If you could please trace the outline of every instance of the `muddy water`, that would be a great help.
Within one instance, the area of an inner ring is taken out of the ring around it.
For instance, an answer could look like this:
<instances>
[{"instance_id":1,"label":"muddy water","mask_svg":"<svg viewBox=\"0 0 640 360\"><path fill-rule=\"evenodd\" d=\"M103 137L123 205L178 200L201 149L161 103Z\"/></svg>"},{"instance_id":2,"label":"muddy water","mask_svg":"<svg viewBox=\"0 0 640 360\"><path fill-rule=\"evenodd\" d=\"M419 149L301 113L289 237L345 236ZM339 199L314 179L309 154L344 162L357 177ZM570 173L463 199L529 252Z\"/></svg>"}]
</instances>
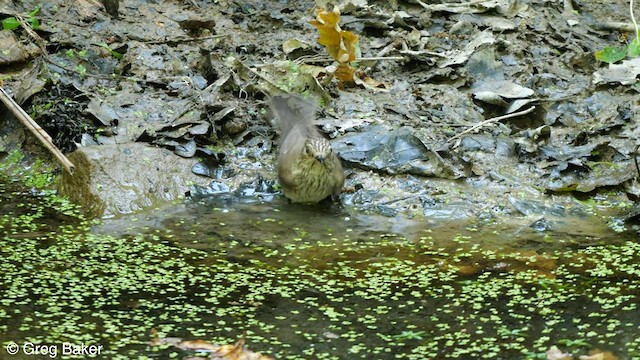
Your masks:
<instances>
[{"instance_id":1,"label":"muddy water","mask_svg":"<svg viewBox=\"0 0 640 360\"><path fill-rule=\"evenodd\" d=\"M169 345L149 346L151 328L162 338L201 339L220 344L234 343L246 330L248 348L281 359L462 359L483 358L504 359L541 358L552 345L576 355L610 352L625 360L640 357L640 268L638 240L630 234L616 233L607 227L607 217L602 214L547 215L542 226L539 217L515 217L508 222L485 218L452 222L362 214L333 205L315 207L292 205L278 199L268 202L227 198L175 205L92 225L43 195L33 196L31 202L40 206L19 207L20 197L2 196L2 257L0 261L0 337L4 346L0 351L4 360L8 342L56 345L62 359L62 343L103 345L104 350L96 358L186 358L195 354ZM63 213L52 227L49 214ZM12 358L31 358L22 350Z\"/></svg>"},{"instance_id":2,"label":"muddy water","mask_svg":"<svg viewBox=\"0 0 640 360\"><path fill-rule=\"evenodd\" d=\"M636 255L628 255L638 249L631 235L612 232L601 215L581 214L542 218L552 230L539 231L540 218L519 217L508 223L473 219L452 222L362 214L334 205L312 207L288 204L284 201L264 202L222 199L196 204L172 206L139 216L132 229L131 218L109 221L95 231L116 234L160 231L173 246L200 250L242 267L254 283L226 300L254 307L251 317L262 329L253 331L267 344L255 345L280 358L460 358L504 358L535 357L554 345L577 354L610 350L623 358L637 353L640 330L636 305L639 293L634 283L640 273ZM619 272L615 267L624 264L633 268Z\"/></svg>"}]
</instances>

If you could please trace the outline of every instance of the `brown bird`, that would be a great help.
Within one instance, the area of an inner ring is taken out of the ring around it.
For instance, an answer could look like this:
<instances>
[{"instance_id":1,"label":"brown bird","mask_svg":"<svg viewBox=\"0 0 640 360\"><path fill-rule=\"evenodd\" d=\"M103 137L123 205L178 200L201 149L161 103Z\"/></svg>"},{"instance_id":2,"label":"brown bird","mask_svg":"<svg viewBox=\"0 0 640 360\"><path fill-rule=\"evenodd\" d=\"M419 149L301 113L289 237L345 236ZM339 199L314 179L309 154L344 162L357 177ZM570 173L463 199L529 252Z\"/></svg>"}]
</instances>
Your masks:
<instances>
[{"instance_id":1,"label":"brown bird","mask_svg":"<svg viewBox=\"0 0 640 360\"><path fill-rule=\"evenodd\" d=\"M345 176L340 160L333 151L329 142L318 131L313 123L315 119L315 107L310 103L297 96L288 95L286 96L274 96L271 100L271 106L280 130L280 142L277 167L280 184L284 195L293 202L302 203L316 203L330 196L339 194L344 183Z\"/></svg>"}]
</instances>

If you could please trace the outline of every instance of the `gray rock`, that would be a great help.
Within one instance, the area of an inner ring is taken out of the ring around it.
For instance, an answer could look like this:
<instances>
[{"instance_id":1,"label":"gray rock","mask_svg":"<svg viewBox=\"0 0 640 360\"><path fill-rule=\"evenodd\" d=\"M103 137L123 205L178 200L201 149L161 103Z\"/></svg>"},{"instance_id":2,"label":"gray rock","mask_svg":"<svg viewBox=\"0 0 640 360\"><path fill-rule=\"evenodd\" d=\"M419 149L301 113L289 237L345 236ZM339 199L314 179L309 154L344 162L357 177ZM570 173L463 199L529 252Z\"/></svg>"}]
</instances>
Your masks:
<instances>
[{"instance_id":1,"label":"gray rock","mask_svg":"<svg viewBox=\"0 0 640 360\"><path fill-rule=\"evenodd\" d=\"M211 180L191 173L191 168L198 160L178 157L169 150L149 146L142 143L123 144L83 147L69 155L69 159L76 165L76 175L63 174L59 193L67 196L75 203L80 204L88 215L107 217L130 213L182 198L192 185L206 185Z\"/></svg>"}]
</instances>

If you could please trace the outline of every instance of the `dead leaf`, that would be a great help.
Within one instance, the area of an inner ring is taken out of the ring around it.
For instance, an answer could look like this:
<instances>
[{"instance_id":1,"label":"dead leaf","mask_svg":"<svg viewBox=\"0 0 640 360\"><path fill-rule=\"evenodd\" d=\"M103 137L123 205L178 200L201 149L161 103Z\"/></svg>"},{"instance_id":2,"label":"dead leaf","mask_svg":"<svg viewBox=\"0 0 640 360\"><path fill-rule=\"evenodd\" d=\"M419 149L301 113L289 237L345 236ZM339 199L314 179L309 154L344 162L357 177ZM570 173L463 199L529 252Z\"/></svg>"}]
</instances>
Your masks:
<instances>
[{"instance_id":1,"label":"dead leaf","mask_svg":"<svg viewBox=\"0 0 640 360\"><path fill-rule=\"evenodd\" d=\"M286 54L289 54L296 50L307 50L311 48L312 47L308 44L297 39L287 39L282 45L283 52Z\"/></svg>"},{"instance_id":2,"label":"dead leaf","mask_svg":"<svg viewBox=\"0 0 640 360\"><path fill-rule=\"evenodd\" d=\"M346 82L353 82L354 80L355 68L354 68L348 64L339 64L341 65L336 68L335 74L336 78L337 78L341 81Z\"/></svg>"},{"instance_id":3,"label":"dead leaf","mask_svg":"<svg viewBox=\"0 0 640 360\"><path fill-rule=\"evenodd\" d=\"M363 74L359 74L353 77L356 84L361 86L367 89L376 91L383 92L389 91L390 87L386 84L378 81L374 79Z\"/></svg>"},{"instance_id":4,"label":"dead leaf","mask_svg":"<svg viewBox=\"0 0 640 360\"><path fill-rule=\"evenodd\" d=\"M158 346L165 344L169 344L183 350L190 351L205 351L210 353L209 359L216 360L275 360L268 356L245 349L246 335L246 331L239 341L232 345L225 345L219 346L203 340L183 340L179 338L170 337L164 338L160 338L156 329L151 329L152 337L149 345Z\"/></svg>"},{"instance_id":5,"label":"dead leaf","mask_svg":"<svg viewBox=\"0 0 640 360\"><path fill-rule=\"evenodd\" d=\"M623 85L633 85L638 81L637 78L640 73L640 57L628 60L624 60L621 64L610 64L607 68L603 68L593 73L593 79L592 81L594 85L600 85L614 83L619 83Z\"/></svg>"},{"instance_id":6,"label":"dead leaf","mask_svg":"<svg viewBox=\"0 0 640 360\"><path fill-rule=\"evenodd\" d=\"M619 358L611 352L607 351L601 351L597 349L596 349L589 351L589 355L583 355L579 356L579 360L618 360Z\"/></svg>"},{"instance_id":7,"label":"dead leaf","mask_svg":"<svg viewBox=\"0 0 640 360\"><path fill-rule=\"evenodd\" d=\"M567 353L563 353L557 346L553 346L546 352L547 360L571 360L573 359L572 355Z\"/></svg>"},{"instance_id":8,"label":"dead leaf","mask_svg":"<svg viewBox=\"0 0 640 360\"><path fill-rule=\"evenodd\" d=\"M175 346L181 349L186 350L201 351L205 351L218 352L222 347L214 345L210 343L203 340L187 340L185 341L181 341L173 346Z\"/></svg>"},{"instance_id":9,"label":"dead leaf","mask_svg":"<svg viewBox=\"0 0 640 360\"><path fill-rule=\"evenodd\" d=\"M323 8L316 8L316 19L308 22L318 29L319 35L318 43L324 46L331 57L341 63L349 63L355 60L358 46L358 36L352 32L342 30L339 25L340 17L340 12L337 6L330 12Z\"/></svg>"}]
</instances>

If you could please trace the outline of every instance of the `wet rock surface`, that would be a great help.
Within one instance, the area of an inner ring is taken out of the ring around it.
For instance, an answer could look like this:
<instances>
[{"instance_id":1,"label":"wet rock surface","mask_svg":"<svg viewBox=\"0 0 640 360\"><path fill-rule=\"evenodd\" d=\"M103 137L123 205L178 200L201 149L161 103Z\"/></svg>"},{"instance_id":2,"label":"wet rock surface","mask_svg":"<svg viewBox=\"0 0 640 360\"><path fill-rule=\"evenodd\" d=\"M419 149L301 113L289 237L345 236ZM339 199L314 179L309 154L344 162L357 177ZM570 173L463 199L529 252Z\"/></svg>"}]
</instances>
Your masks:
<instances>
[{"instance_id":1,"label":"wet rock surface","mask_svg":"<svg viewBox=\"0 0 640 360\"><path fill-rule=\"evenodd\" d=\"M310 2L198 1L178 2L131 0L105 3L49 1L36 14L40 24L37 32L47 47L40 49L43 68L25 65L13 70L5 84L41 124L49 124L59 147L69 152L77 145L117 148L135 141L167 148L178 157L198 159L199 165L180 168L184 180L196 174L211 178L233 191L264 180L274 181L273 161L277 139L264 99L280 90L308 94L323 101L324 109L318 116L318 127L330 138L348 169L347 186L354 191L342 195L341 203L388 215L433 216L435 208L439 214L482 217L491 208L496 217L519 213L509 200L514 192L527 193L535 202L551 194L570 194L557 197L571 202L571 193L597 193L615 189L633 199L640 195L633 161L638 129L637 59L627 59L611 66L595 61L595 51L622 43L629 28L615 24L628 23L627 2L615 1L603 8L582 4L524 1L486 1L461 5L396 2L342 2L340 26L359 35L361 57L375 59L361 62L358 69L377 82L343 86L331 78L331 61L317 41L318 31L308 23L314 16ZM37 5L36 1L0 7L5 17L30 13ZM3 35L2 41L34 45L37 41L19 28ZM62 104L73 104L67 117L60 112ZM27 46L15 48L25 59ZM128 166L144 168L139 158ZM130 179L131 183L145 183L145 177Z\"/></svg>"},{"instance_id":2,"label":"wet rock surface","mask_svg":"<svg viewBox=\"0 0 640 360\"><path fill-rule=\"evenodd\" d=\"M89 214L95 216L110 217L121 214L127 214L153 207L178 199L183 199L192 185L206 185L210 180L195 175L188 171L196 161L195 159L186 159L175 156L168 150L140 143L82 147L68 157L76 164L78 170L73 176L64 172L59 191L81 207Z\"/></svg>"}]
</instances>

